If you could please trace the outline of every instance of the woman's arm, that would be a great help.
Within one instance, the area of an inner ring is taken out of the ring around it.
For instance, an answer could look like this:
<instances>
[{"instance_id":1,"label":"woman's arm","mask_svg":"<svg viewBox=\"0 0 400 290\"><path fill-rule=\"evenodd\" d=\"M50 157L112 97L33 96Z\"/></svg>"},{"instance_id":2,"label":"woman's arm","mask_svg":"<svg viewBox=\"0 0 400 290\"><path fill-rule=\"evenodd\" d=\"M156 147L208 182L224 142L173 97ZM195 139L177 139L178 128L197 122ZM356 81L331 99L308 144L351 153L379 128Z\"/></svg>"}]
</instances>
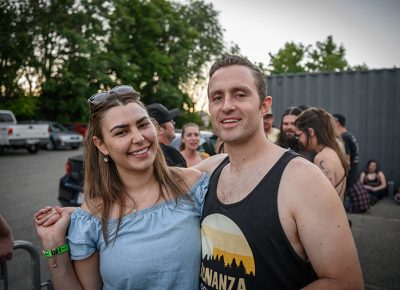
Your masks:
<instances>
[{"instance_id":1,"label":"woman's arm","mask_svg":"<svg viewBox=\"0 0 400 290\"><path fill-rule=\"evenodd\" d=\"M384 174L381 170L379 173L378 171L378 177L380 181L380 185L376 186L371 186L371 190L373 191L377 191L385 189L387 186L387 182Z\"/></svg>"},{"instance_id":2,"label":"woman's arm","mask_svg":"<svg viewBox=\"0 0 400 290\"><path fill-rule=\"evenodd\" d=\"M359 178L359 182L363 184L364 184L365 176L365 172L362 172Z\"/></svg>"},{"instance_id":3,"label":"woman's arm","mask_svg":"<svg viewBox=\"0 0 400 290\"><path fill-rule=\"evenodd\" d=\"M52 257L48 258L48 262L51 275L51 279L55 289L100 289L102 284L99 271L98 254L94 253L88 258L84 260L72 263L68 252L61 254L57 254ZM67 230L70 220L71 209L65 209L57 207L53 208L47 207L35 213L35 221L36 229L42 243L43 249L47 250L56 248L64 244ZM76 263L76 269L74 267Z\"/></svg>"}]
</instances>

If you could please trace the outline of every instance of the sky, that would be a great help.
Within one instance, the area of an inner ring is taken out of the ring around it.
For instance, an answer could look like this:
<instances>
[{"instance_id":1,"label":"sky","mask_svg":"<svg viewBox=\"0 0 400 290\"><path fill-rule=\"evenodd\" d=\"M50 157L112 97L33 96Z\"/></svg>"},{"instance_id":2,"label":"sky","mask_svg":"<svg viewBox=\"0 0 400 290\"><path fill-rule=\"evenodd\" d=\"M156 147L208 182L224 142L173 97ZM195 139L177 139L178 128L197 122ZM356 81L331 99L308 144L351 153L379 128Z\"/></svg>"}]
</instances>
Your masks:
<instances>
[{"instance_id":1,"label":"sky","mask_svg":"<svg viewBox=\"0 0 400 290\"><path fill-rule=\"evenodd\" d=\"M219 11L219 21L224 30L224 39L227 44L233 42L239 45L242 54L254 62L261 62L267 66L270 60L268 53L276 54L280 48L283 48L286 42L292 42L315 46L316 41L325 41L328 35L332 35L334 42L338 45L342 44L346 50L346 59L351 66L365 63L370 69L374 69L400 67L400 0L263 0L204 0L208 3L212 3L216 11Z\"/></svg>"}]
</instances>

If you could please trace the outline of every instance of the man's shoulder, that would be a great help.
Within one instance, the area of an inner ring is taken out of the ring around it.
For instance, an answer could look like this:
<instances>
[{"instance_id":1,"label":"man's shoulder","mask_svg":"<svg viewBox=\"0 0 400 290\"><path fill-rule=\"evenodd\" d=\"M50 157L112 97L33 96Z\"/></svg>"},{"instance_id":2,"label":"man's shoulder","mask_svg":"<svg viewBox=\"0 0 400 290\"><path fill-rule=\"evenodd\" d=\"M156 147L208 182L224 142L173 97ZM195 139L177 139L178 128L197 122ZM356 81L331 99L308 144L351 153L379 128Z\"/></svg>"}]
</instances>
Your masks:
<instances>
[{"instance_id":1,"label":"man's shoulder","mask_svg":"<svg viewBox=\"0 0 400 290\"><path fill-rule=\"evenodd\" d=\"M180 153L177 149L172 146L161 143L160 142L160 146L164 153L165 152L178 152Z\"/></svg>"},{"instance_id":2,"label":"man's shoulder","mask_svg":"<svg viewBox=\"0 0 400 290\"><path fill-rule=\"evenodd\" d=\"M175 148L169 145L167 145L160 143L160 146L166 159L168 165L171 166L187 167L187 164L184 158L180 152Z\"/></svg>"}]
</instances>

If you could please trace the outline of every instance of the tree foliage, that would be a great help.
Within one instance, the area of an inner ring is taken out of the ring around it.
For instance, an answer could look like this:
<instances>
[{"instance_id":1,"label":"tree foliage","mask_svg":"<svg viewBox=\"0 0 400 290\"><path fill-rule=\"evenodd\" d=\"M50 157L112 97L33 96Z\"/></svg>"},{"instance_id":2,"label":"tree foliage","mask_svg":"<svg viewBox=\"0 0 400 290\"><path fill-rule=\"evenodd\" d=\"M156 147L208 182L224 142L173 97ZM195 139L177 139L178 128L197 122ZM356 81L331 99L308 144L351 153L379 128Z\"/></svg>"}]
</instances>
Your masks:
<instances>
[{"instance_id":1,"label":"tree foliage","mask_svg":"<svg viewBox=\"0 0 400 290\"><path fill-rule=\"evenodd\" d=\"M217 20L217 14L211 4L207 4L200 0L194 0L185 5L163 0L146 1L142 0L116 0L111 2L95 0L89 1L67 0L22 0L16 1L1 2L0 10L1 26L0 43L1 53L0 57L2 77L0 88L0 96L3 107L9 107L18 100L30 100L31 109L16 113L61 121L84 120L86 115L86 99L100 89L104 90L123 83L132 85L141 92L145 103L158 102L164 103L168 107L192 108L194 104L188 94L186 85L191 78L201 78L205 63L221 53L223 46L222 29Z\"/></svg>"},{"instance_id":2,"label":"tree foliage","mask_svg":"<svg viewBox=\"0 0 400 290\"><path fill-rule=\"evenodd\" d=\"M353 70L365 70L369 68L364 64L351 67L344 56L346 51L343 45L337 45L334 41L332 36L328 36L324 42L317 42L314 47L310 45L306 46L300 43L298 44L291 42L286 43L283 48L278 51L275 55L269 53L270 58L269 71L272 74L296 73L307 72L327 72Z\"/></svg>"}]
</instances>

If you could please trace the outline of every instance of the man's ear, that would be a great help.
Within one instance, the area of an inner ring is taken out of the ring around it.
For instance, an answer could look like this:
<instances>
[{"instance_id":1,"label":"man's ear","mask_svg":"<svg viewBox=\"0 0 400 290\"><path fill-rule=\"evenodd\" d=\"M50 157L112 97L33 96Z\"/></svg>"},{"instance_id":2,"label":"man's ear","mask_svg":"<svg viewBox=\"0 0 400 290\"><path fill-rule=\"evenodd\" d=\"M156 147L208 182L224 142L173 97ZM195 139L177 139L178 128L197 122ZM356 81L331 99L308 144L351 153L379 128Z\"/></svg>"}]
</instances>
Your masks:
<instances>
[{"instance_id":1,"label":"man's ear","mask_svg":"<svg viewBox=\"0 0 400 290\"><path fill-rule=\"evenodd\" d=\"M96 136L93 136L93 141L95 145L98 149L101 152L105 155L109 155L107 150L104 144L101 139Z\"/></svg>"},{"instance_id":2,"label":"man's ear","mask_svg":"<svg viewBox=\"0 0 400 290\"><path fill-rule=\"evenodd\" d=\"M272 105L272 98L271 96L267 96L263 101L261 105L261 110L262 116L264 116L271 111Z\"/></svg>"},{"instance_id":3,"label":"man's ear","mask_svg":"<svg viewBox=\"0 0 400 290\"><path fill-rule=\"evenodd\" d=\"M315 132L313 128L308 128L307 130L310 137L311 135L311 137L315 135Z\"/></svg>"}]
</instances>

